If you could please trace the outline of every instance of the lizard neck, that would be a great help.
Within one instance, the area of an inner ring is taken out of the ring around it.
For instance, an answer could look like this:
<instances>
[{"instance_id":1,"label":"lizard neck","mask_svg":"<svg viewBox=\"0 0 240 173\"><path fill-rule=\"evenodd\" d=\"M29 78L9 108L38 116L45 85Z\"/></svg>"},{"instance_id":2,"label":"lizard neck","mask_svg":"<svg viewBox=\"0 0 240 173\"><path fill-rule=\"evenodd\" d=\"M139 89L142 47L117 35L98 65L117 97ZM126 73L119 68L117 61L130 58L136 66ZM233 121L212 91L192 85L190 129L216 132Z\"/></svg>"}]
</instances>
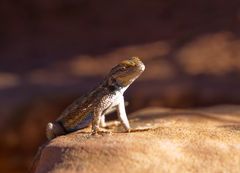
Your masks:
<instances>
[{"instance_id":1,"label":"lizard neck","mask_svg":"<svg viewBox=\"0 0 240 173\"><path fill-rule=\"evenodd\" d=\"M118 91L123 94L129 86L129 85L125 87L121 86L117 83L115 82L110 84L106 81L105 80L102 84L103 89L104 88L106 88L111 92Z\"/></svg>"},{"instance_id":2,"label":"lizard neck","mask_svg":"<svg viewBox=\"0 0 240 173\"><path fill-rule=\"evenodd\" d=\"M125 87L122 87L120 90L120 91L123 95L124 93L127 89L129 86L129 85Z\"/></svg>"}]
</instances>

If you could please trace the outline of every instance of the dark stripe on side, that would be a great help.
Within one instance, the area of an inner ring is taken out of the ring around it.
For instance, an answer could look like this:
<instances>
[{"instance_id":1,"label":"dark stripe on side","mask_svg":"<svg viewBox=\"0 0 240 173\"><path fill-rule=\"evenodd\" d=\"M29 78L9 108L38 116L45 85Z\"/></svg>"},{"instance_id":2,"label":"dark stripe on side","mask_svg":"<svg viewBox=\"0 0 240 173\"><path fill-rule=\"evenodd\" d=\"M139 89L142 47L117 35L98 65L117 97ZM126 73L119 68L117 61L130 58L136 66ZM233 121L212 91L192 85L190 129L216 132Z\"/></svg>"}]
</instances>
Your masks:
<instances>
[{"instance_id":1,"label":"dark stripe on side","mask_svg":"<svg viewBox=\"0 0 240 173\"><path fill-rule=\"evenodd\" d=\"M61 121L57 121L57 122L59 125L63 130L66 134L69 133L65 127L64 126L62 122Z\"/></svg>"}]
</instances>

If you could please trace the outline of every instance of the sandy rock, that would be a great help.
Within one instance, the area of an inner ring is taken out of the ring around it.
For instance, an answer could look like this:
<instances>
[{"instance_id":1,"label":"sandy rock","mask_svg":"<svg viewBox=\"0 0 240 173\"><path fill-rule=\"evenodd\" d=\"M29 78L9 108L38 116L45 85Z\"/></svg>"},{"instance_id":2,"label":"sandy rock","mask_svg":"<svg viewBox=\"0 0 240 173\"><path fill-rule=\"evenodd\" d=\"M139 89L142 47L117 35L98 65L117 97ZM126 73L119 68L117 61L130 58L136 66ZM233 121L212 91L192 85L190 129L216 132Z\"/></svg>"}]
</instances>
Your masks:
<instances>
[{"instance_id":1,"label":"sandy rock","mask_svg":"<svg viewBox=\"0 0 240 173\"><path fill-rule=\"evenodd\" d=\"M114 172L127 172L131 173L140 172L185 172L233 172L240 172L240 106L220 106L209 108L186 110L159 108L148 108L138 111L131 115L131 124L134 129L140 129L129 133L122 133L121 126L115 126L110 129L113 133L94 136L89 135L90 129L86 129L67 135L58 137L51 141L43 150L35 172L40 173L50 172L53 173L92 173L103 172L107 173Z\"/></svg>"}]
</instances>

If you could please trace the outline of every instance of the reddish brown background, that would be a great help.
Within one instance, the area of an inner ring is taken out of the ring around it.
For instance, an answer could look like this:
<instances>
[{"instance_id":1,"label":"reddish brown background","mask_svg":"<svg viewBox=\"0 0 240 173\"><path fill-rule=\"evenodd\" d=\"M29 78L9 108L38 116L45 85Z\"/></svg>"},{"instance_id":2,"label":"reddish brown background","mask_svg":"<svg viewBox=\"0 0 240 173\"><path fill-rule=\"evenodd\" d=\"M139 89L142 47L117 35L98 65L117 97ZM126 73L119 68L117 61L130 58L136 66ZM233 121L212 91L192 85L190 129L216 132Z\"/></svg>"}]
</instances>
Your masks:
<instances>
[{"instance_id":1,"label":"reddish brown background","mask_svg":"<svg viewBox=\"0 0 240 173\"><path fill-rule=\"evenodd\" d=\"M130 101L128 112L147 106L192 107L206 106L220 104L240 104L240 31L240 1L214 0L191 1L187 0L180 1L174 0L152 0L148 1L140 0L123 1L71 0L52 1L42 0L24 0L20 1L8 0L1 0L0 5L0 105L0 128L1 132L0 145L0 172L25 172L38 146L45 140L44 135L45 124L56 117L72 100L97 85L110 68L121 60L133 56L140 56L146 65L146 71L140 79L130 87L126 94L126 98Z\"/></svg>"}]
</instances>

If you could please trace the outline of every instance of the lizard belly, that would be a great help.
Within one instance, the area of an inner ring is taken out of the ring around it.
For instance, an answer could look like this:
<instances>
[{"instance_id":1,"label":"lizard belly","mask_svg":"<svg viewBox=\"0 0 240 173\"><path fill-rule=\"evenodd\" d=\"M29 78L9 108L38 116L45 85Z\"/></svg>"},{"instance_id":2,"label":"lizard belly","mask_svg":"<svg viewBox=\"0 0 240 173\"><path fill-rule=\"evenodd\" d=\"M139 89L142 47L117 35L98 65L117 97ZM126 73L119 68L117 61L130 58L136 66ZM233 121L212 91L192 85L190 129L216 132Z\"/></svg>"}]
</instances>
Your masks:
<instances>
[{"instance_id":1,"label":"lizard belly","mask_svg":"<svg viewBox=\"0 0 240 173\"><path fill-rule=\"evenodd\" d=\"M108 109L112 109L112 108L117 106L121 101L123 96L120 92L116 92L114 99L113 98L112 103Z\"/></svg>"},{"instance_id":2,"label":"lizard belly","mask_svg":"<svg viewBox=\"0 0 240 173\"><path fill-rule=\"evenodd\" d=\"M67 132L72 132L77 130L82 129L89 126L89 124L93 121L94 115L93 111L86 112L84 111L83 110L82 114L77 115L75 113L70 116L68 116L61 120L61 121ZM112 94L111 103L109 107L102 112L102 115L104 115L107 111L108 110L112 108L117 106L121 101L123 96L121 92L118 91ZM93 109L92 107L91 109ZM75 110L74 112L76 112Z\"/></svg>"}]
</instances>

